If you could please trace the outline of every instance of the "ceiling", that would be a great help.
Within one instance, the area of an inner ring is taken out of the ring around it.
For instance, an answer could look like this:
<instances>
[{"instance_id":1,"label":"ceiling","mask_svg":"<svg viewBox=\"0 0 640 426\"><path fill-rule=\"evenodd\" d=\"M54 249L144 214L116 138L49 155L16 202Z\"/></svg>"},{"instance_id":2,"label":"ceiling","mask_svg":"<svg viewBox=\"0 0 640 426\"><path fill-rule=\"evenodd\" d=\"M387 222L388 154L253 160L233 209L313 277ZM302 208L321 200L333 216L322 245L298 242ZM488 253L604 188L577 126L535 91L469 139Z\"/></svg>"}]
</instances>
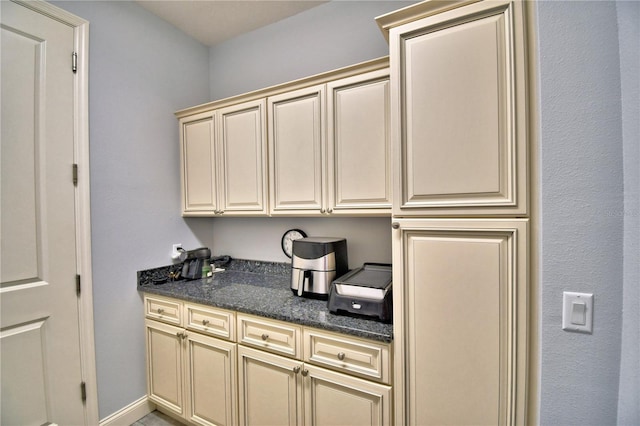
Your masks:
<instances>
[{"instance_id":1,"label":"ceiling","mask_svg":"<svg viewBox=\"0 0 640 426\"><path fill-rule=\"evenodd\" d=\"M172 24L195 39L208 46L212 46L221 42L270 24L317 6L328 1L296 0L137 0L138 4L152 13Z\"/></svg>"}]
</instances>

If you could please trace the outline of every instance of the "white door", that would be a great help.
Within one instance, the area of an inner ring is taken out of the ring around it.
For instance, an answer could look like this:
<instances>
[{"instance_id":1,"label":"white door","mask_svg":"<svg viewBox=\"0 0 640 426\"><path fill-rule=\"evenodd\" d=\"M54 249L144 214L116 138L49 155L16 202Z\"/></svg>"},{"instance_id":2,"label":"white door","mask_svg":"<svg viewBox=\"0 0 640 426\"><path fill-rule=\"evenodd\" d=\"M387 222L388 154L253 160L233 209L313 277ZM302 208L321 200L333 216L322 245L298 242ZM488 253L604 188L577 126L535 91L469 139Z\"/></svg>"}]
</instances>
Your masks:
<instances>
[{"instance_id":1,"label":"white door","mask_svg":"<svg viewBox=\"0 0 640 426\"><path fill-rule=\"evenodd\" d=\"M74 28L13 3L2 1L2 15L1 133L1 244L0 295L1 309L0 332L2 390L1 397L1 424L6 425L40 425L50 423L65 425L86 424L81 387L79 308L76 290L76 257L75 194L72 169L74 161L74 81L70 58L74 47Z\"/></svg>"}]
</instances>

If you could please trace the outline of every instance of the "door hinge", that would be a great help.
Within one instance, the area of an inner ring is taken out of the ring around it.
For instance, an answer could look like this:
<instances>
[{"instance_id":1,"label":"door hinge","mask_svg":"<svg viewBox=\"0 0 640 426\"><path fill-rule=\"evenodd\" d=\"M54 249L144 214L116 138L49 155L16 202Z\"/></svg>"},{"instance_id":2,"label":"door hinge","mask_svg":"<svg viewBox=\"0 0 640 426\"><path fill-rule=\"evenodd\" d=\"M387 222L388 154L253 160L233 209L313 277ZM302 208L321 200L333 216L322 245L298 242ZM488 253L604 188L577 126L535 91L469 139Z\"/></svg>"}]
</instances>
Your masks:
<instances>
[{"instance_id":1,"label":"door hinge","mask_svg":"<svg viewBox=\"0 0 640 426\"><path fill-rule=\"evenodd\" d=\"M83 403L85 403L87 399L86 388L86 384L85 382L81 382L81 398Z\"/></svg>"},{"instance_id":2,"label":"door hinge","mask_svg":"<svg viewBox=\"0 0 640 426\"><path fill-rule=\"evenodd\" d=\"M75 73L77 72L77 54L78 53L74 52L72 54L72 64L71 69L72 67L72 72Z\"/></svg>"},{"instance_id":3,"label":"door hinge","mask_svg":"<svg viewBox=\"0 0 640 426\"><path fill-rule=\"evenodd\" d=\"M80 296L81 292L81 276L78 274L76 274L76 288L77 296Z\"/></svg>"},{"instance_id":4,"label":"door hinge","mask_svg":"<svg viewBox=\"0 0 640 426\"><path fill-rule=\"evenodd\" d=\"M78 180L78 166L77 164L73 164L73 182L74 186L77 186Z\"/></svg>"}]
</instances>

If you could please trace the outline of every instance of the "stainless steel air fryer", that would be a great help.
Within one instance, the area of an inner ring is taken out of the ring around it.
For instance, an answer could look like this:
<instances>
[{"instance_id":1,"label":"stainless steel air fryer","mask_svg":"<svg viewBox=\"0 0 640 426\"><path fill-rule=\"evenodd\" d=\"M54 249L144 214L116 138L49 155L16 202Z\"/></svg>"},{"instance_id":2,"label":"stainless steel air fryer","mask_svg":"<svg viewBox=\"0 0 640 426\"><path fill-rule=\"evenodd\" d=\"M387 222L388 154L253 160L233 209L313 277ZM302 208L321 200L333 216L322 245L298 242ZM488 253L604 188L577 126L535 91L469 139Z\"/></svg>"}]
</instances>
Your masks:
<instances>
[{"instance_id":1,"label":"stainless steel air fryer","mask_svg":"<svg viewBox=\"0 0 640 426\"><path fill-rule=\"evenodd\" d=\"M330 237L309 237L293 240L291 289L296 295L323 299L327 299L330 289L331 282L336 278L348 272L347 239Z\"/></svg>"}]
</instances>

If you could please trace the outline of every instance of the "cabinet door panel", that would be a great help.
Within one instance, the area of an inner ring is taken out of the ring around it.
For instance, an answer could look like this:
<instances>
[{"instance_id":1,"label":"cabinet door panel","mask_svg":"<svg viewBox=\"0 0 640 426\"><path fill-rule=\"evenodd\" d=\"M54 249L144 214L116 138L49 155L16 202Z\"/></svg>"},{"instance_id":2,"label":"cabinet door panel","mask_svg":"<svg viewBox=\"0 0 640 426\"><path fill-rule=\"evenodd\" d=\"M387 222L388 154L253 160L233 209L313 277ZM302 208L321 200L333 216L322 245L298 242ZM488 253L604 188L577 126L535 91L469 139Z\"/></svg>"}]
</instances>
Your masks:
<instances>
[{"instance_id":1,"label":"cabinet door panel","mask_svg":"<svg viewBox=\"0 0 640 426\"><path fill-rule=\"evenodd\" d=\"M183 188L183 212L213 212L217 207L217 203L215 190L217 181L215 173L214 118L211 114L202 114L191 118L187 121L181 121L181 144Z\"/></svg>"},{"instance_id":2,"label":"cabinet door panel","mask_svg":"<svg viewBox=\"0 0 640 426\"><path fill-rule=\"evenodd\" d=\"M305 379L306 424L315 426L330 425L359 426L389 425L391 417L390 410L391 387L373 383L305 364L304 369L308 370L308 375Z\"/></svg>"},{"instance_id":3,"label":"cabinet door panel","mask_svg":"<svg viewBox=\"0 0 640 426\"><path fill-rule=\"evenodd\" d=\"M154 321L145 320L146 327L147 343L148 393L151 400L180 415L183 415L183 393L182 382L183 378L182 349L182 341L176 336L183 329Z\"/></svg>"},{"instance_id":4,"label":"cabinet door panel","mask_svg":"<svg viewBox=\"0 0 640 426\"><path fill-rule=\"evenodd\" d=\"M390 152L389 87L388 70L382 70L328 83L328 150L329 189L330 205L334 213L352 209L387 209L390 213L391 203L390 184L391 180L389 164Z\"/></svg>"},{"instance_id":5,"label":"cabinet door panel","mask_svg":"<svg viewBox=\"0 0 640 426\"><path fill-rule=\"evenodd\" d=\"M189 333L187 345L188 384L190 399L187 415L190 420L196 423L206 425L235 425L237 408L236 391L236 370L235 366L236 356L236 344L205 336L194 333Z\"/></svg>"},{"instance_id":6,"label":"cabinet door panel","mask_svg":"<svg viewBox=\"0 0 640 426\"><path fill-rule=\"evenodd\" d=\"M295 372L294 368L300 368L303 363L293 360L238 345L238 361L240 425L270 425L293 426L302 423L302 413L303 407L302 396L301 375Z\"/></svg>"},{"instance_id":7,"label":"cabinet door panel","mask_svg":"<svg viewBox=\"0 0 640 426\"><path fill-rule=\"evenodd\" d=\"M521 6L510 2L481 2L405 25L393 30L399 76L396 82L395 111L403 116L396 123L394 135L399 141L395 155L399 164L394 215L513 214L526 212L527 149L526 88L524 81L524 43L521 29L515 23Z\"/></svg>"},{"instance_id":8,"label":"cabinet door panel","mask_svg":"<svg viewBox=\"0 0 640 426\"><path fill-rule=\"evenodd\" d=\"M272 211L275 214L289 210L313 210L318 213L323 205L323 161L324 115L323 110L324 86L316 86L269 98L269 128L271 145L270 160Z\"/></svg>"},{"instance_id":9,"label":"cabinet door panel","mask_svg":"<svg viewBox=\"0 0 640 426\"><path fill-rule=\"evenodd\" d=\"M393 277L406 283L398 296L398 308L404 312L405 321L398 322L393 334L407 336L404 342L396 342L404 353L396 359L406 360L399 373L407 382L406 410L408 423L426 425L463 424L522 424L526 365L527 279L526 256L527 222L523 220L426 220L400 221L401 227L393 241L403 268Z\"/></svg>"},{"instance_id":10,"label":"cabinet door panel","mask_svg":"<svg viewBox=\"0 0 640 426\"><path fill-rule=\"evenodd\" d=\"M267 197L266 174L267 155L266 142L266 125L265 100L257 100L228 108L218 111L220 135L219 140L220 148L221 190L221 202L224 212L249 212L254 215L258 212L267 213L266 201Z\"/></svg>"}]
</instances>

